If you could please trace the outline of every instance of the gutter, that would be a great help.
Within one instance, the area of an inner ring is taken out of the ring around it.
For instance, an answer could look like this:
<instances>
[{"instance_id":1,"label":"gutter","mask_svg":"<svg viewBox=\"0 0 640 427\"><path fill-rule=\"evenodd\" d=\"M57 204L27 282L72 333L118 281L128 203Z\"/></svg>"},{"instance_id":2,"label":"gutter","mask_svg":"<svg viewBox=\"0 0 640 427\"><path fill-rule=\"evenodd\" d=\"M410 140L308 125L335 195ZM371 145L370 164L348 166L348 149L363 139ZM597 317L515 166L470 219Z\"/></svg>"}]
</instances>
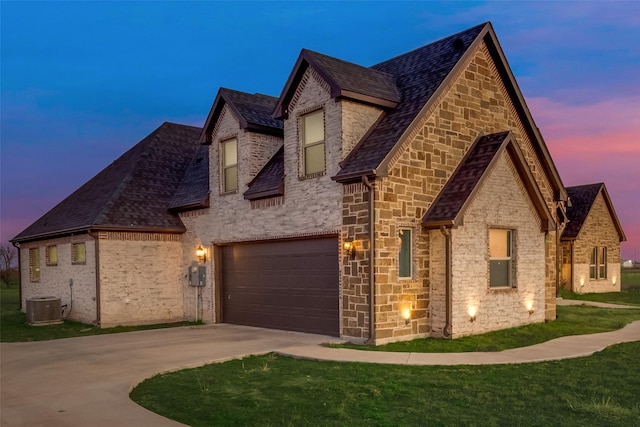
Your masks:
<instances>
[{"instance_id":1,"label":"gutter","mask_svg":"<svg viewBox=\"0 0 640 427\"><path fill-rule=\"evenodd\" d=\"M451 282L452 284L451 275L451 234L450 230L441 225L440 230L445 238L445 303L446 313L445 326L443 329L443 335L446 339L451 337L452 321L452 314Z\"/></svg>"},{"instance_id":2,"label":"gutter","mask_svg":"<svg viewBox=\"0 0 640 427\"><path fill-rule=\"evenodd\" d=\"M368 214L369 236L370 245L369 250L369 262L370 266L369 273L369 290L370 294L369 315L369 336L367 344L371 345L375 344L375 291L375 254L374 215L374 198L375 194L372 183L371 183L366 175L362 175L362 182L368 189L369 199Z\"/></svg>"},{"instance_id":3,"label":"gutter","mask_svg":"<svg viewBox=\"0 0 640 427\"><path fill-rule=\"evenodd\" d=\"M99 239L97 234L92 230L88 230L88 234L95 240L95 263L96 285L96 319L95 321L96 325L100 326L101 320L101 315L100 292L100 264Z\"/></svg>"}]
</instances>

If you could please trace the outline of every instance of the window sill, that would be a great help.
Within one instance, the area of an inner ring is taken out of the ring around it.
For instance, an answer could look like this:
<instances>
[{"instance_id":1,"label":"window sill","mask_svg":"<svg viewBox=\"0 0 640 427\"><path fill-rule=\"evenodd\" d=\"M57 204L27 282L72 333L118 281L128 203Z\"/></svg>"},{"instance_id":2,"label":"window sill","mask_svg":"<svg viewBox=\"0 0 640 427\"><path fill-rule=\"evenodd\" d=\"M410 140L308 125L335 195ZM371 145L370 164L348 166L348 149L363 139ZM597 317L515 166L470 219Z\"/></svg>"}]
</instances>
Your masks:
<instances>
[{"instance_id":1,"label":"window sill","mask_svg":"<svg viewBox=\"0 0 640 427\"><path fill-rule=\"evenodd\" d=\"M224 196L236 194L238 193L238 190L234 190L232 191L224 192L220 192L219 196Z\"/></svg>"},{"instance_id":2,"label":"window sill","mask_svg":"<svg viewBox=\"0 0 640 427\"><path fill-rule=\"evenodd\" d=\"M323 172L319 172L307 175L299 176L299 180L301 181L311 179L320 177L326 175L326 171L321 171Z\"/></svg>"},{"instance_id":3,"label":"window sill","mask_svg":"<svg viewBox=\"0 0 640 427\"><path fill-rule=\"evenodd\" d=\"M515 292L517 291L517 287L513 286L492 286L494 287L489 286L488 288L490 291L501 292Z\"/></svg>"}]
</instances>

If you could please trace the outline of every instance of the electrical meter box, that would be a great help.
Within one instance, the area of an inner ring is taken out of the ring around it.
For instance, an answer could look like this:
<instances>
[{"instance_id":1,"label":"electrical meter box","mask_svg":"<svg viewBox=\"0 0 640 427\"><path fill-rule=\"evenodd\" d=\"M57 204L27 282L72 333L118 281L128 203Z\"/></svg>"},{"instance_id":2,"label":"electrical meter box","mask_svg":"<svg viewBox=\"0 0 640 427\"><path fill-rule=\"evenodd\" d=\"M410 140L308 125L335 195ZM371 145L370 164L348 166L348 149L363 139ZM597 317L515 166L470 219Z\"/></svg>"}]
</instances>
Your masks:
<instances>
[{"instance_id":1,"label":"electrical meter box","mask_svg":"<svg viewBox=\"0 0 640 427\"><path fill-rule=\"evenodd\" d=\"M206 284L206 266L199 265L197 262L194 262L189 269L188 275L189 281L189 286L200 287L204 287Z\"/></svg>"}]
</instances>

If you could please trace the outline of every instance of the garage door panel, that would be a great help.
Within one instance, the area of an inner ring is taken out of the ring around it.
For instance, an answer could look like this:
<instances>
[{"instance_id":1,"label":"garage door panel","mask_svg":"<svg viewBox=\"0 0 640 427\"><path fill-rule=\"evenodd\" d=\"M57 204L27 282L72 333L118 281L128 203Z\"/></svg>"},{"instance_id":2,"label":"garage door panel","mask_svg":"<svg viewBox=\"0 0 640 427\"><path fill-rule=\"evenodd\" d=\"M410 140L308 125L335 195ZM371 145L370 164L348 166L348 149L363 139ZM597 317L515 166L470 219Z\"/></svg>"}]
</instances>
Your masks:
<instances>
[{"instance_id":1,"label":"garage door panel","mask_svg":"<svg viewBox=\"0 0 640 427\"><path fill-rule=\"evenodd\" d=\"M222 248L223 321L230 323L334 335L339 335L338 290L339 285L338 272L338 244L337 237L287 241L274 241L226 246Z\"/></svg>"}]
</instances>

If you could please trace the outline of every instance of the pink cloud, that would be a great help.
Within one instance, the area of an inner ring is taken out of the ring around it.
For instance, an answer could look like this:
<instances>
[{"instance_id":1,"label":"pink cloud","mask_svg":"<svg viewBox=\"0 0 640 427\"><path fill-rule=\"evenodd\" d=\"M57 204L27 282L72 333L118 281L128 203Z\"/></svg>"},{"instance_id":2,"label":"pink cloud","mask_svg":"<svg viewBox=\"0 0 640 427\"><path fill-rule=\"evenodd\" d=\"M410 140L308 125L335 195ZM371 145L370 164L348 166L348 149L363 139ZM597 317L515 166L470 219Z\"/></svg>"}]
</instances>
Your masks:
<instances>
[{"instance_id":1,"label":"pink cloud","mask_svg":"<svg viewBox=\"0 0 640 427\"><path fill-rule=\"evenodd\" d=\"M570 186L600 182L605 182L628 240L622 244L622 257L633 258L635 253L640 254L640 199L638 186L640 182L640 96L606 100L586 105L566 105L547 98L528 98L528 104L537 123L541 130L559 172L566 186Z\"/></svg>"}]
</instances>

